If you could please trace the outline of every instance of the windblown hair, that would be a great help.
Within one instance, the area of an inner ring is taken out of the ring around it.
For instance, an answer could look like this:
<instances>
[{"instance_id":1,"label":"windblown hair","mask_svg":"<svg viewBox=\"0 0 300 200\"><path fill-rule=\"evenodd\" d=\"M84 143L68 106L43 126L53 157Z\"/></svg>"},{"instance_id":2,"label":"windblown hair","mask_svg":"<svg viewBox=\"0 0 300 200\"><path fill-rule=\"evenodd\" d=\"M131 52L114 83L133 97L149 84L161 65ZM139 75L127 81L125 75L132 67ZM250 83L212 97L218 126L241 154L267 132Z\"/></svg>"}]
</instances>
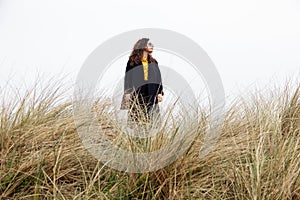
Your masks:
<instances>
[{"instance_id":1,"label":"windblown hair","mask_svg":"<svg viewBox=\"0 0 300 200\"><path fill-rule=\"evenodd\" d=\"M143 55L143 51L145 51L147 47L147 44L149 40L149 38L142 38L137 41L134 46L130 56L129 57L130 61L130 65L133 66L135 64L139 64L137 63L141 62ZM150 60L151 63L153 63L157 61L151 56L153 55L149 54Z\"/></svg>"}]
</instances>

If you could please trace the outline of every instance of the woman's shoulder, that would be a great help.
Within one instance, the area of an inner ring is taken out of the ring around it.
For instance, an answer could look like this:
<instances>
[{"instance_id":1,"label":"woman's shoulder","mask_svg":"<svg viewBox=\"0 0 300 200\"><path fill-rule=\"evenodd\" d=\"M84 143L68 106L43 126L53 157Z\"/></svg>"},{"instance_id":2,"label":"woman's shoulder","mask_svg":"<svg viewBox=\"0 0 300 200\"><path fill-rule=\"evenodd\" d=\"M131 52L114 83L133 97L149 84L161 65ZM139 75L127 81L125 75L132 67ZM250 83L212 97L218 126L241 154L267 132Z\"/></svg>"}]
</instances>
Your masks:
<instances>
[{"instance_id":1,"label":"woman's shoulder","mask_svg":"<svg viewBox=\"0 0 300 200\"><path fill-rule=\"evenodd\" d=\"M126 70L126 72L135 67L141 65L141 62L140 64L136 64L135 62L130 59L127 61Z\"/></svg>"},{"instance_id":2,"label":"woman's shoulder","mask_svg":"<svg viewBox=\"0 0 300 200\"><path fill-rule=\"evenodd\" d=\"M158 64L158 63L156 59L152 57L150 60L150 63Z\"/></svg>"},{"instance_id":3,"label":"woman's shoulder","mask_svg":"<svg viewBox=\"0 0 300 200\"><path fill-rule=\"evenodd\" d=\"M131 64L130 58L127 62L126 68L126 72L130 70L131 67L130 62Z\"/></svg>"},{"instance_id":4,"label":"woman's shoulder","mask_svg":"<svg viewBox=\"0 0 300 200\"><path fill-rule=\"evenodd\" d=\"M134 66L141 65L142 62L138 63L136 63L130 59L128 59L127 64L127 66L134 67Z\"/></svg>"},{"instance_id":5,"label":"woman's shoulder","mask_svg":"<svg viewBox=\"0 0 300 200\"><path fill-rule=\"evenodd\" d=\"M127 67L128 65L129 67L131 62L130 59L128 59L127 63Z\"/></svg>"}]
</instances>

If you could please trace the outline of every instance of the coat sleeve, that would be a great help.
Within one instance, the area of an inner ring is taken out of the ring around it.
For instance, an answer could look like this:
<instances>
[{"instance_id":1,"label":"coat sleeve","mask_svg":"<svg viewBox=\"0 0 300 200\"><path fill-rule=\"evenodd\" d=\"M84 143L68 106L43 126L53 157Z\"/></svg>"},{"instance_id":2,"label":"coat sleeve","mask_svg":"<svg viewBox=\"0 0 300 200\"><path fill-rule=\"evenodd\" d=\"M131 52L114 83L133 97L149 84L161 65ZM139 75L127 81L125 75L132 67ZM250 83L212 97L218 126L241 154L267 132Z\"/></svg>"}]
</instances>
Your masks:
<instances>
[{"instance_id":1,"label":"coat sleeve","mask_svg":"<svg viewBox=\"0 0 300 200\"><path fill-rule=\"evenodd\" d=\"M128 60L125 73L124 84L124 92L125 94L129 94L133 92L134 88L133 90L133 86L132 73L129 72L130 68L130 60Z\"/></svg>"},{"instance_id":2,"label":"coat sleeve","mask_svg":"<svg viewBox=\"0 0 300 200\"><path fill-rule=\"evenodd\" d=\"M161 94L163 97L164 94L162 80L160 70L158 64L158 62L156 61L158 73L158 79L160 83L159 85L158 94Z\"/></svg>"}]
</instances>

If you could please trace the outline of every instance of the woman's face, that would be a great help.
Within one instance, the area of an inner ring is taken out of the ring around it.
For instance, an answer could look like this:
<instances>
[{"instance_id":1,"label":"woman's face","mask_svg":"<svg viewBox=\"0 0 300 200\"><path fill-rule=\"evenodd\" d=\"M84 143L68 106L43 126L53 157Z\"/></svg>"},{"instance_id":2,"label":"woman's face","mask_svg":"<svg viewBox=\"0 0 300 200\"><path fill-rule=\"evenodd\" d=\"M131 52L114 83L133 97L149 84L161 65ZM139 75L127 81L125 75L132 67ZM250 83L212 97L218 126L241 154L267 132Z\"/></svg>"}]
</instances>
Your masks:
<instances>
[{"instance_id":1,"label":"woman's face","mask_svg":"<svg viewBox=\"0 0 300 200\"><path fill-rule=\"evenodd\" d=\"M146 50L148 53L152 53L153 51L153 49L154 45L150 42L148 41L146 48Z\"/></svg>"}]
</instances>

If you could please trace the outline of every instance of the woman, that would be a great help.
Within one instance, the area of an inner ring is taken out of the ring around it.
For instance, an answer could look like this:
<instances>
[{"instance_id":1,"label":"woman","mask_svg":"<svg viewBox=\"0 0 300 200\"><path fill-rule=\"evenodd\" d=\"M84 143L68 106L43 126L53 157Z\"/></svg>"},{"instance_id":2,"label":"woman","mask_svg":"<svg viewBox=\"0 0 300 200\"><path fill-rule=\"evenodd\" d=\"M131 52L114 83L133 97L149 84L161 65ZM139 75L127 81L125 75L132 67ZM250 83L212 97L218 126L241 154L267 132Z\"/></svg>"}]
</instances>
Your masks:
<instances>
[{"instance_id":1,"label":"woman","mask_svg":"<svg viewBox=\"0 0 300 200\"><path fill-rule=\"evenodd\" d=\"M130 101L129 106L127 123L130 128L139 127L143 126L144 127L151 127L155 121L156 129L161 122L160 110L158 104L158 103L162 101L162 96L164 95L163 88L160 71L158 66L158 62L152 57L153 47L152 43L150 42L148 38L143 38L138 40L134 46L126 66L126 70L124 84L124 88L125 98Z\"/></svg>"}]
</instances>

